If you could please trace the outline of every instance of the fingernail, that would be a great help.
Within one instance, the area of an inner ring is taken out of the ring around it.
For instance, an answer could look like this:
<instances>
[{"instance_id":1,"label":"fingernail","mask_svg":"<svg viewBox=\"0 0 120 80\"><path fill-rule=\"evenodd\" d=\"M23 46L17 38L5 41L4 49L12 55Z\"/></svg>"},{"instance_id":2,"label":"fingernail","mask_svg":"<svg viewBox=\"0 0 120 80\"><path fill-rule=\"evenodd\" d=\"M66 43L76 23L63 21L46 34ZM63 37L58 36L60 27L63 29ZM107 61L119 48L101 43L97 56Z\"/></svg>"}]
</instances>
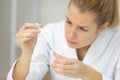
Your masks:
<instances>
[{"instance_id":1,"label":"fingernail","mask_svg":"<svg viewBox=\"0 0 120 80\"><path fill-rule=\"evenodd\" d=\"M55 52L52 53L57 54Z\"/></svg>"},{"instance_id":2,"label":"fingernail","mask_svg":"<svg viewBox=\"0 0 120 80\"><path fill-rule=\"evenodd\" d=\"M38 25L40 24L36 23L34 24Z\"/></svg>"},{"instance_id":3,"label":"fingernail","mask_svg":"<svg viewBox=\"0 0 120 80\"><path fill-rule=\"evenodd\" d=\"M42 31L42 28L39 28L40 31Z\"/></svg>"},{"instance_id":4,"label":"fingernail","mask_svg":"<svg viewBox=\"0 0 120 80\"><path fill-rule=\"evenodd\" d=\"M57 53L53 52L54 55L57 55L55 54Z\"/></svg>"}]
</instances>

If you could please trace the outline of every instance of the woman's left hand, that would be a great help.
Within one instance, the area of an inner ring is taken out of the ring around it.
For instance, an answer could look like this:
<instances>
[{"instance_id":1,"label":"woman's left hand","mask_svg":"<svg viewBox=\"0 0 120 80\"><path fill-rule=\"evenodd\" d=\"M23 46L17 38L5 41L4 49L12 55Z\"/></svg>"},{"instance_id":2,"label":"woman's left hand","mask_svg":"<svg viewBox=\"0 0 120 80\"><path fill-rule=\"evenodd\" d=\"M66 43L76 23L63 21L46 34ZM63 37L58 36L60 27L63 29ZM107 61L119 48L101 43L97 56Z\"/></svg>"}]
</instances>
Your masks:
<instances>
[{"instance_id":1,"label":"woman's left hand","mask_svg":"<svg viewBox=\"0 0 120 80\"><path fill-rule=\"evenodd\" d=\"M54 71L59 74L65 76L73 78L82 78L83 79L85 77L86 73L90 72L89 71L88 66L83 63L79 60L72 58L68 58L63 56L56 53L54 53L54 55L56 58L57 59L53 62L52 66Z\"/></svg>"}]
</instances>

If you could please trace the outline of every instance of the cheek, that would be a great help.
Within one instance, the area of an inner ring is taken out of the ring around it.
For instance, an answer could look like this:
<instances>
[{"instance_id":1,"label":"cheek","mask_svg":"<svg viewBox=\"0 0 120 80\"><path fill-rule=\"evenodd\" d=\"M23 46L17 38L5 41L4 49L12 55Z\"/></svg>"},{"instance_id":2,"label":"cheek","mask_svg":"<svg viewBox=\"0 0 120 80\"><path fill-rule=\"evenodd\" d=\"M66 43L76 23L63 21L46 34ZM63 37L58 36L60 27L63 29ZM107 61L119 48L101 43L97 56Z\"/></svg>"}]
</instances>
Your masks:
<instances>
[{"instance_id":1,"label":"cheek","mask_svg":"<svg viewBox=\"0 0 120 80\"><path fill-rule=\"evenodd\" d=\"M86 35L82 34L79 36L78 37L78 41L86 41L84 42L89 41L90 37L90 35Z\"/></svg>"},{"instance_id":2,"label":"cheek","mask_svg":"<svg viewBox=\"0 0 120 80\"><path fill-rule=\"evenodd\" d=\"M68 36L70 32L69 28L65 25L65 37L69 37Z\"/></svg>"},{"instance_id":3,"label":"cheek","mask_svg":"<svg viewBox=\"0 0 120 80\"><path fill-rule=\"evenodd\" d=\"M96 39L97 35L98 34L88 34L84 35L85 34L81 35L82 36L77 39L80 44L90 44Z\"/></svg>"}]
</instances>

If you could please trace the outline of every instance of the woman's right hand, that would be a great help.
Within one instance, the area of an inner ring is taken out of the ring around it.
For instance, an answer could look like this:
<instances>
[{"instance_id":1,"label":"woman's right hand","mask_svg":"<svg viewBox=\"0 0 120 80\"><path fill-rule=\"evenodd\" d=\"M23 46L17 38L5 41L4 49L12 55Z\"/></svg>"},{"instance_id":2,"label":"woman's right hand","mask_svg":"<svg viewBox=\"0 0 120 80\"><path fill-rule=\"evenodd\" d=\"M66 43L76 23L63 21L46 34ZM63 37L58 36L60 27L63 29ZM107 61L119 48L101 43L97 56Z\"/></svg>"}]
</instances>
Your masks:
<instances>
[{"instance_id":1,"label":"woman's right hand","mask_svg":"<svg viewBox=\"0 0 120 80\"><path fill-rule=\"evenodd\" d=\"M20 46L22 50L22 53L15 65L14 68L13 75L12 75L14 80L25 80L26 77L29 71L30 63L32 54L37 40L37 36L39 32L40 34L40 29L42 26L42 25L35 23L25 23L20 29L16 35L16 37Z\"/></svg>"},{"instance_id":2,"label":"woman's right hand","mask_svg":"<svg viewBox=\"0 0 120 80\"><path fill-rule=\"evenodd\" d=\"M22 26L16 35L16 37L20 46L22 50L22 53L32 54L37 40L37 36L39 32L40 34L40 28L43 26L41 24L35 23L25 23L23 26L23 28Z\"/></svg>"}]
</instances>

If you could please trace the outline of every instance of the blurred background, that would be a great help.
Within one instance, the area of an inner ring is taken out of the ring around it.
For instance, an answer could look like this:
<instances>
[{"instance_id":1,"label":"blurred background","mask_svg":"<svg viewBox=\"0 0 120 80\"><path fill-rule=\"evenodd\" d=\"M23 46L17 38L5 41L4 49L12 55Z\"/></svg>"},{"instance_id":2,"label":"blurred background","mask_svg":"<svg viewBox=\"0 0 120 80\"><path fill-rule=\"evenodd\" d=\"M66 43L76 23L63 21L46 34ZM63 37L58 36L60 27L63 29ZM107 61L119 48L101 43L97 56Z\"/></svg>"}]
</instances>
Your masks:
<instances>
[{"instance_id":1,"label":"blurred background","mask_svg":"<svg viewBox=\"0 0 120 80\"><path fill-rule=\"evenodd\" d=\"M61 21L61 20L65 19L66 11L67 13L67 8L69 1L70 0L0 0L0 80L6 80L6 77L9 70L14 61L17 59L21 52L19 47L16 41L16 40L15 36L19 29L24 23L29 22L36 22L44 24L44 25L51 22Z\"/></svg>"},{"instance_id":2,"label":"blurred background","mask_svg":"<svg viewBox=\"0 0 120 80\"><path fill-rule=\"evenodd\" d=\"M21 51L18 44L17 43L15 36L19 29L24 23L29 22L36 22L44 24L44 25L51 22L61 21L61 20L65 19L65 18L67 11L67 7L70 0L0 0L0 80L6 80L6 77L9 70L13 63L18 57L20 55ZM46 78L45 80L47 80Z\"/></svg>"}]
</instances>

